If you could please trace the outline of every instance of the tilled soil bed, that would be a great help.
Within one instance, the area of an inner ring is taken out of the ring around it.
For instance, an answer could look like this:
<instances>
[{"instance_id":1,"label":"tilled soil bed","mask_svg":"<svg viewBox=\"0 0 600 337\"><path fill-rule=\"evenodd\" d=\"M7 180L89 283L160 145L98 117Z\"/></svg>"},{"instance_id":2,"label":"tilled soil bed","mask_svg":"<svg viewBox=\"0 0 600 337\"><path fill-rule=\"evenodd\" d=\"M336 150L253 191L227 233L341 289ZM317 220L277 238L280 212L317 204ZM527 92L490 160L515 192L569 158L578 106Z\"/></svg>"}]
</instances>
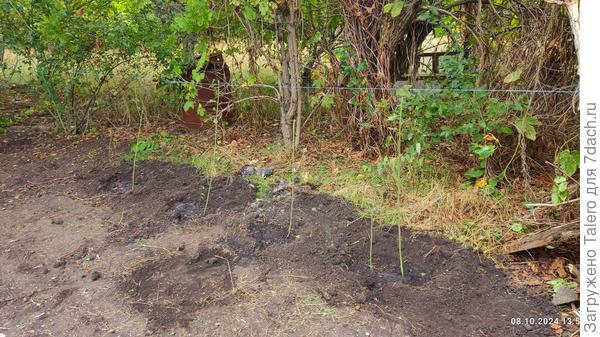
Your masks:
<instances>
[{"instance_id":1,"label":"tilled soil bed","mask_svg":"<svg viewBox=\"0 0 600 337\"><path fill-rule=\"evenodd\" d=\"M373 245L373 268L369 267L369 221L358 216L354 207L344 199L318 194L306 187L295 194L293 229L288 236L290 190L282 190L265 200L256 200L254 187L237 176L215 178L207 204L208 182L190 166L151 161L137 163L135 187L131 184L132 163L118 159L126 148L101 139L67 141L12 128L0 146L0 333L10 336L415 336L431 337L554 336L551 327L544 325L513 325L510 318L555 318L558 314L545 295L536 295L510 285L506 276L482 255L438 237L402 230L405 277L399 276L396 229L376 228Z\"/></svg>"}]
</instances>

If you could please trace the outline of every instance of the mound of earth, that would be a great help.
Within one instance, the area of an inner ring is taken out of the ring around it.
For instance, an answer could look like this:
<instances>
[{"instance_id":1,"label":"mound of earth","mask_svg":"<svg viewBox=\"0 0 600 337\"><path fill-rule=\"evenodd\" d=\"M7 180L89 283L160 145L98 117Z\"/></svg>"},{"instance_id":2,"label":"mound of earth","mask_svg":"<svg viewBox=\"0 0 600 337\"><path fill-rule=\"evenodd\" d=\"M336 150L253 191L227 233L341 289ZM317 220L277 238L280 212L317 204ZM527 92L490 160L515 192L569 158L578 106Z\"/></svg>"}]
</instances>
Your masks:
<instances>
[{"instance_id":1,"label":"mound of earth","mask_svg":"<svg viewBox=\"0 0 600 337\"><path fill-rule=\"evenodd\" d=\"M294 215L290 235L288 235L290 198L289 192L265 201L250 202L248 189L241 188L239 178L219 178L214 191L215 205L222 205L214 216L203 219L204 225L224 227L226 234L216 241L228 252L224 260L216 251L211 258L219 267L218 272L207 277L203 269L180 269L173 260L158 264L152 262L141 269L145 274L167 272L166 268L182 282L178 290L166 299L176 310L163 305L152 313L174 310L189 313L204 307L226 289L233 290L236 286L227 286L228 274L223 263L228 260L230 270L235 270L240 260L260 266L262 280L266 282L271 274L277 275L286 274L308 277L304 282L314 289L329 306L349 306L358 310L367 310L386 319L397 322L408 336L541 336L554 334L547 326L527 326L511 325L511 317L555 317L547 297L530 296L523 290L511 288L505 275L489 260L476 252L440 238L403 230L402 237L404 277L400 276L396 227L375 229L373 244L373 266L369 268L369 220L359 218L355 209L347 202L339 198L309 193L297 193L294 205ZM176 195L168 188L157 190L147 187L153 194L153 203L163 199L163 205L169 205L169 196L175 200L190 200L198 185L186 193L181 187ZM178 177L193 175L183 166L149 163L146 169L162 167L158 172L145 171L145 176L159 176L168 166L170 172L185 172ZM137 292L155 294L156 282L140 283L135 275L128 283L139 284ZM209 281L220 286L210 288L208 295L196 288ZM165 176L162 186L182 186L176 179ZM228 301L240 301L240 294L234 291L228 295ZM186 295L195 305L176 300ZM201 202L188 209L200 209ZM238 184L219 183L236 180ZM184 321L187 315L179 315L179 320ZM212 253L206 249L203 258ZM142 186L155 186L143 181ZM187 216L183 221L193 223ZM167 281L164 291L169 291ZM178 319L166 319L171 323Z\"/></svg>"},{"instance_id":2,"label":"mound of earth","mask_svg":"<svg viewBox=\"0 0 600 337\"><path fill-rule=\"evenodd\" d=\"M285 189L266 200L255 200L255 190L239 176L215 178L211 181L199 175L193 167L154 161L138 162L134 176L131 163L117 160L127 148L97 138L75 144L60 139L51 144L43 143L44 138L9 132L8 141L0 146L1 193L0 222L0 324L6 336L321 336L400 336L417 337L554 336L550 325L512 325L510 319L555 318L559 315L546 295L536 295L511 285L504 273L483 255L441 238L402 230L405 276L400 276L396 228L376 227L373 240L372 267L369 263L369 219L360 218L353 205L342 199L306 191L296 191L293 217L290 228L290 191Z\"/></svg>"}]
</instances>

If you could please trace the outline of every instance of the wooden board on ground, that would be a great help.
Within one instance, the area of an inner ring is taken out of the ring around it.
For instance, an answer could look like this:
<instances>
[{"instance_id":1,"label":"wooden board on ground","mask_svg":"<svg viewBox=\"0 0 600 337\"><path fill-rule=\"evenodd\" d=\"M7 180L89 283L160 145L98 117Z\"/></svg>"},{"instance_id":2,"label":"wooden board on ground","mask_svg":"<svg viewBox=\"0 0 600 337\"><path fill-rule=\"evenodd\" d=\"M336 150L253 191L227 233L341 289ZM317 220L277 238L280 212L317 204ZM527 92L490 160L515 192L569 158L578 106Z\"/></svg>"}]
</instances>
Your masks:
<instances>
[{"instance_id":1,"label":"wooden board on ground","mask_svg":"<svg viewBox=\"0 0 600 337\"><path fill-rule=\"evenodd\" d=\"M510 242L504 247L504 251L508 254L536 248L543 247L555 242L564 242L579 237L579 223L570 223L550 228L539 232L528 235L520 239Z\"/></svg>"}]
</instances>

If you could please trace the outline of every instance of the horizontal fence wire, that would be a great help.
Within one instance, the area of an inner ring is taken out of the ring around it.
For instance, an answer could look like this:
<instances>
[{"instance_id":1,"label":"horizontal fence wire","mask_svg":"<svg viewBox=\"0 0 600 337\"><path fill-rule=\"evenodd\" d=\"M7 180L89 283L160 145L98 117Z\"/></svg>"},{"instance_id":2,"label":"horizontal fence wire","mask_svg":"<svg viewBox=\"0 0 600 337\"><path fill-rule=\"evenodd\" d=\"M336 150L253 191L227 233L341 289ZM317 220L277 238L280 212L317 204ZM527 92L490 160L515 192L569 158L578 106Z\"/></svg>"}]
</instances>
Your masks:
<instances>
[{"instance_id":1,"label":"horizontal fence wire","mask_svg":"<svg viewBox=\"0 0 600 337\"><path fill-rule=\"evenodd\" d=\"M498 89L476 88L416 88L412 87L408 88L402 87L356 87L334 86L292 86L261 83L242 85L237 85L229 83L225 83L219 82L218 87L226 87L235 89L248 88L269 88L276 89L280 88L301 89L319 91L325 90L338 91L346 90L353 91L359 91L363 90L370 91L399 91L422 92L461 92L484 93L535 93L558 94L579 94L579 90L553 89ZM192 84L195 82L174 80L169 80L165 81L161 81L162 84ZM196 85L199 88L214 88L210 84L204 83L200 83Z\"/></svg>"}]
</instances>

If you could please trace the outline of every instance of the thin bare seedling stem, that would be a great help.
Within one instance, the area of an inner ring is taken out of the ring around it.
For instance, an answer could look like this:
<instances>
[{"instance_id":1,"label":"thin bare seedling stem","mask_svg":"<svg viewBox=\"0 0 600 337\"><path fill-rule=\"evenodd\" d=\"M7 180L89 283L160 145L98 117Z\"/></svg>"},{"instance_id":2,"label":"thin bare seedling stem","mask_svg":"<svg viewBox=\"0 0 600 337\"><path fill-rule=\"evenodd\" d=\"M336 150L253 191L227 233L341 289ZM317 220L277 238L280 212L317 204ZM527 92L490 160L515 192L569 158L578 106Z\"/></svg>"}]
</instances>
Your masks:
<instances>
[{"instance_id":1,"label":"thin bare seedling stem","mask_svg":"<svg viewBox=\"0 0 600 337\"><path fill-rule=\"evenodd\" d=\"M214 161L216 161L216 154L217 134L218 130L217 129L217 119L215 116L214 127L214 146L215 148L213 152L213 159L211 162L211 172L209 175L207 194L205 200L205 202L203 210L203 216L206 215L207 210L211 192L214 172Z\"/></svg>"},{"instance_id":2,"label":"thin bare seedling stem","mask_svg":"<svg viewBox=\"0 0 600 337\"><path fill-rule=\"evenodd\" d=\"M397 207L399 207L400 198L401 190L401 181L400 183L401 175L400 169L401 161L400 163L401 147L401 130L402 124L403 102L403 97L400 102L400 117L398 121L397 144L396 151L397 149L396 158L396 199ZM399 215L397 220L398 240L399 267L401 276L404 277L403 259L402 246L401 220Z\"/></svg>"},{"instance_id":3,"label":"thin bare seedling stem","mask_svg":"<svg viewBox=\"0 0 600 337\"><path fill-rule=\"evenodd\" d=\"M291 169L292 173L291 180L292 178L291 185L291 199L290 203L289 222L286 238L290 236L292 230L293 220L294 199L295 189L295 159L296 143L292 140L291 147ZM292 139L295 139L296 125L296 120L293 120L292 124Z\"/></svg>"},{"instance_id":4,"label":"thin bare seedling stem","mask_svg":"<svg viewBox=\"0 0 600 337\"><path fill-rule=\"evenodd\" d=\"M217 158L216 157L217 150L218 128L218 124L220 113L220 106L219 102L220 92L219 93L220 87L220 83L218 83L216 93L216 109L215 107L216 112L215 116L213 120L214 128L213 150L213 154L210 167L211 171L209 175L208 188L204 206L203 211L203 216L205 216L208 208L208 205L212 188L212 184L214 176L216 173L216 166L215 168Z\"/></svg>"},{"instance_id":5,"label":"thin bare seedling stem","mask_svg":"<svg viewBox=\"0 0 600 337\"><path fill-rule=\"evenodd\" d=\"M234 292L235 292L235 286L233 277L230 263L228 259L224 257L217 255L215 255L215 257L226 261L228 269L230 282L231 286L231 291Z\"/></svg>"},{"instance_id":6,"label":"thin bare seedling stem","mask_svg":"<svg viewBox=\"0 0 600 337\"><path fill-rule=\"evenodd\" d=\"M131 191L134 192L135 186L135 177L137 162L137 156L139 151L139 147L137 145L139 142L140 137L141 133L144 114L143 110L139 108L137 101L138 97L137 96L137 90L134 90L134 94L135 98L134 101L139 112L139 121L138 130L136 138L136 144L134 153L133 160L132 168L131 183Z\"/></svg>"},{"instance_id":7,"label":"thin bare seedling stem","mask_svg":"<svg viewBox=\"0 0 600 337\"><path fill-rule=\"evenodd\" d=\"M374 215L372 212L370 222L370 234L369 239L370 237L369 248L369 268L372 272L373 268L372 256L373 254L373 235L374 219Z\"/></svg>"}]
</instances>

